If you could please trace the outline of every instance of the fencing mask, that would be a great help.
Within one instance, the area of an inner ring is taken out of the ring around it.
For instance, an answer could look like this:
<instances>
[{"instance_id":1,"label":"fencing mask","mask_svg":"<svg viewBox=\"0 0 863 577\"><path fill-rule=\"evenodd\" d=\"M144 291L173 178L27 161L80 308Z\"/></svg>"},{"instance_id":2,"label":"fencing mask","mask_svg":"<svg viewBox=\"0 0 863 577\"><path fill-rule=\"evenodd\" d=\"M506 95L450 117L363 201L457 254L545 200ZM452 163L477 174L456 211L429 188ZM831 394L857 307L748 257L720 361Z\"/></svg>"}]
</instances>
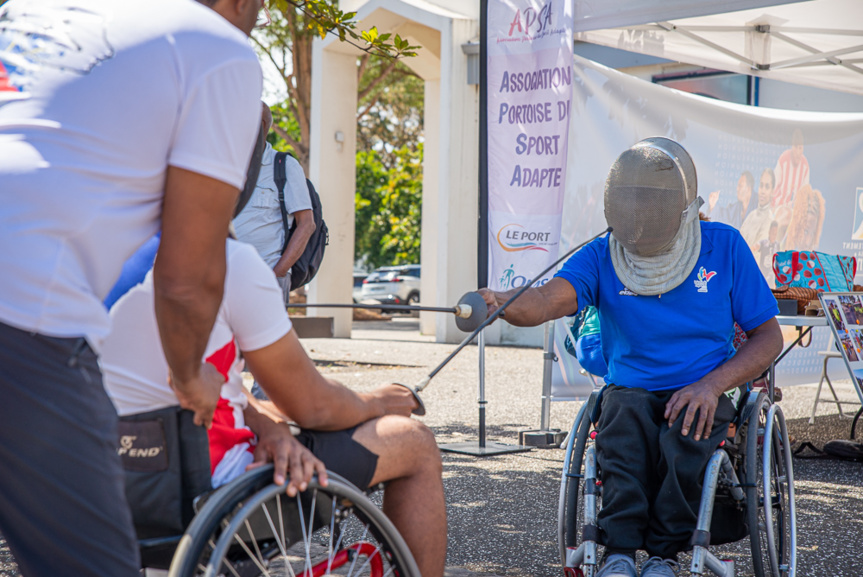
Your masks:
<instances>
[{"instance_id":1,"label":"fencing mask","mask_svg":"<svg viewBox=\"0 0 863 577\"><path fill-rule=\"evenodd\" d=\"M609 242L612 261L617 276L627 288L640 295L656 295L668 292L682 283L694 268L701 249L701 234L698 213L703 201L697 197L696 172L692 159L682 146L667 138L653 137L642 140L621 154L612 166L606 182L604 199L606 220L613 229Z\"/></svg>"}]
</instances>

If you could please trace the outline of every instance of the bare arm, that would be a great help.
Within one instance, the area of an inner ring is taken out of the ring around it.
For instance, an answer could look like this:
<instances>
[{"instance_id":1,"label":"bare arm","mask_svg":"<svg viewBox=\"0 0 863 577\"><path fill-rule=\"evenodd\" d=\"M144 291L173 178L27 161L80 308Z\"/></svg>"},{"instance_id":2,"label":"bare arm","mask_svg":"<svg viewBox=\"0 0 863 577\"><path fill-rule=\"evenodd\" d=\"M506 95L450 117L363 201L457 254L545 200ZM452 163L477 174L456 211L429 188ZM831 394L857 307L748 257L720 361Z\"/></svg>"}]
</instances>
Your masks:
<instances>
[{"instance_id":1,"label":"bare arm","mask_svg":"<svg viewBox=\"0 0 863 577\"><path fill-rule=\"evenodd\" d=\"M732 358L715 369L696 382L676 392L667 403L665 415L671 426L686 407L681 433L688 436L696 411L701 409L698 422L695 427L694 437L696 441L709 434L712 429L714 416L720 394L760 376L782 350L783 342L781 331L777 320L773 318L747 332L748 340Z\"/></svg>"},{"instance_id":2,"label":"bare arm","mask_svg":"<svg viewBox=\"0 0 863 577\"><path fill-rule=\"evenodd\" d=\"M322 484L326 487L327 481L326 467L308 449L298 442L291 432L290 427L287 423L277 421L258 411L251 403L244 411L245 424L257 435L253 463L248 466L247 470L257 468L270 462L274 463L274 483L280 485L285 482L286 476L290 472L290 483L287 488L288 495L293 496L297 493L305 490L313 474L317 473Z\"/></svg>"},{"instance_id":3,"label":"bare arm","mask_svg":"<svg viewBox=\"0 0 863 577\"><path fill-rule=\"evenodd\" d=\"M337 430L349 428L374 418L389 414L408 416L417 405L410 391L397 385L386 385L368 393L356 393L340 384L321 375L305 352L292 329L288 334L269 346L253 351L244 351L245 360L255 378L278 409L301 427L320 430Z\"/></svg>"},{"instance_id":4,"label":"bare arm","mask_svg":"<svg viewBox=\"0 0 863 577\"><path fill-rule=\"evenodd\" d=\"M505 320L514 326L537 326L547 321L556 319L576 312L578 307L577 295L575 290L569 282L561 278L554 278L541 287L528 289L505 310ZM481 288L478 292L489 306L489 314L493 313L516 293L519 289L502 292L493 291Z\"/></svg>"},{"instance_id":5,"label":"bare arm","mask_svg":"<svg viewBox=\"0 0 863 577\"><path fill-rule=\"evenodd\" d=\"M167 170L162 218L162 237L154 269L155 310L165 355L171 371L172 384L182 406L196 412L195 423L209 426L218 398L221 385L201 376L201 362L222 298L226 266L225 246L229 222L239 191L229 184L173 166Z\"/></svg>"},{"instance_id":6,"label":"bare arm","mask_svg":"<svg viewBox=\"0 0 863 577\"><path fill-rule=\"evenodd\" d=\"M300 257L305 249L308 242L316 227L311 209L299 211L293 214L297 226L292 235L280 259L274 267L275 274L279 277L285 276L290 269Z\"/></svg>"}]
</instances>

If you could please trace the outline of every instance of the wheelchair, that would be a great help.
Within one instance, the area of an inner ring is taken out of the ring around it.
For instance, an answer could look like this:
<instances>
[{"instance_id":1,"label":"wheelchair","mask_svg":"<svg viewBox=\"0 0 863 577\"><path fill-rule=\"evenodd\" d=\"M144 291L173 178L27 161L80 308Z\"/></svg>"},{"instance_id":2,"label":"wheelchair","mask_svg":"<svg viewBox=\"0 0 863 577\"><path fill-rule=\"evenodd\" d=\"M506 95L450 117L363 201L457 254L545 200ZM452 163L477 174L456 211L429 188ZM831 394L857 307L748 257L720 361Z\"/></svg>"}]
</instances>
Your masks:
<instances>
[{"instance_id":1,"label":"wheelchair","mask_svg":"<svg viewBox=\"0 0 863 577\"><path fill-rule=\"evenodd\" d=\"M740 535L723 541L730 542L748 536L751 548L752 568L756 577L794 577L796 570L796 517L791 450L783 413L762 391L742 391L736 416L729 428L729 436L713 454L706 468L697 523L690 542L692 547L691 574L701 576L707 571L720 577L735 577L734 561L719 559L708 550L711 540L711 524L720 507L738 512L744 523L736 525ZM596 521L602 500L601 472L597 462L594 440L596 435L590 417L599 399L599 391L594 391L578 413L568 437L561 481L558 517L558 539L562 566L566 577L594 577L598 568L601 537Z\"/></svg>"},{"instance_id":2,"label":"wheelchair","mask_svg":"<svg viewBox=\"0 0 863 577\"><path fill-rule=\"evenodd\" d=\"M197 512L183 535L139 540L143 567L163 569L167 567L170 577L215 576L251 577L256 576L306 576L339 575L381 577L393 575L421 577L410 551L398 531L378 507L361 491L342 477L328 471L328 484L323 488L314 477L305 492L289 498L285 487L272 484L273 470L271 465L245 473L196 502Z\"/></svg>"},{"instance_id":3,"label":"wheelchair","mask_svg":"<svg viewBox=\"0 0 863 577\"><path fill-rule=\"evenodd\" d=\"M246 472L214 491L210 484L209 441L205 429L193 425L192 414L173 406L160 410L121 418L121 426L130 436L126 446L131 449L139 434L145 445L154 438L161 440L155 447L136 451L136 455L164 452L166 459L162 466L144 470L139 464L123 464L126 471L126 491L133 514L143 568L165 570L173 577L220 576L228 577L345 575L369 577L391 576L421 577L411 553L397 529L367 495L341 476L328 471L328 484L324 488L314 476L305 491L289 498L285 485L274 485L272 464ZM149 427L158 427L157 436L145 435Z\"/></svg>"},{"instance_id":4,"label":"wheelchair","mask_svg":"<svg viewBox=\"0 0 863 577\"><path fill-rule=\"evenodd\" d=\"M245 474L214 492L202 505L179 542L169 569L171 577L214 576L341 575L380 577L387 575L420 576L417 566L401 535L382 512L366 495L340 476L330 472L327 487L323 487L313 478L306 491L292 498L286 494L285 487L272 484L273 469L269 466Z\"/></svg>"}]
</instances>

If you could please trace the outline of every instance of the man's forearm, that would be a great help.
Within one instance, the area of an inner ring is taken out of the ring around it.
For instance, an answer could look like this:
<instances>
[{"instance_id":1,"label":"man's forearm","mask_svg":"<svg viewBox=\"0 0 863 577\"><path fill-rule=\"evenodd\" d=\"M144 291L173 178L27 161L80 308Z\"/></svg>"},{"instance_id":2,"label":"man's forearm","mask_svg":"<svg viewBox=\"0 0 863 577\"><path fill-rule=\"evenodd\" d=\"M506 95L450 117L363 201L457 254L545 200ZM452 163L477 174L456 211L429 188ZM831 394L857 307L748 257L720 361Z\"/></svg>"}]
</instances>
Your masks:
<instances>
[{"instance_id":1,"label":"man's forearm","mask_svg":"<svg viewBox=\"0 0 863 577\"><path fill-rule=\"evenodd\" d=\"M274 267L274 271L278 277L286 275L291 268L298 260L305 250L309 240L315 229L314 221L310 210L298 212L295 216L297 222L297 226L288 243L282 255L277 263Z\"/></svg>"},{"instance_id":2,"label":"man's forearm","mask_svg":"<svg viewBox=\"0 0 863 577\"><path fill-rule=\"evenodd\" d=\"M198 376L202 359L221 301L226 270L226 236L238 190L230 185L212 178L171 166L167 171L162 216L162 236L154 268L155 309L166 359L179 385Z\"/></svg>"},{"instance_id":3,"label":"man's forearm","mask_svg":"<svg viewBox=\"0 0 863 577\"><path fill-rule=\"evenodd\" d=\"M350 428L377 417L384 416L383 408L368 394L355 392L335 381L321 377L320 381L314 389L312 397L306 401L306 408L288 413L296 422L302 428L326 431L340 430ZM277 407L285 406L277 393L275 397L271 397Z\"/></svg>"},{"instance_id":4,"label":"man's forearm","mask_svg":"<svg viewBox=\"0 0 863 577\"><path fill-rule=\"evenodd\" d=\"M225 258L223 252L221 258L216 259L206 278L196 282L181 278L160 269L158 257L154 268L155 310L166 359L176 381L185 382L195 377L198 373L223 295L225 268Z\"/></svg>"},{"instance_id":5,"label":"man's forearm","mask_svg":"<svg viewBox=\"0 0 863 577\"><path fill-rule=\"evenodd\" d=\"M298 228L290 239L289 243L279 260L273 268L276 273L279 277L286 275L302 254L312 232L306 233L302 239Z\"/></svg>"},{"instance_id":6,"label":"man's forearm","mask_svg":"<svg viewBox=\"0 0 863 577\"><path fill-rule=\"evenodd\" d=\"M709 379L717 389L717 393L722 393L759 377L782 350L782 335L774 318L757 330L749 334L746 342L730 360L723 364L706 376L705 380Z\"/></svg>"},{"instance_id":7,"label":"man's forearm","mask_svg":"<svg viewBox=\"0 0 863 577\"><path fill-rule=\"evenodd\" d=\"M244 421L246 426L256 435L260 435L264 427L280 421L275 420L272 416L261 411L254 403L250 402L243 412Z\"/></svg>"},{"instance_id":8,"label":"man's forearm","mask_svg":"<svg viewBox=\"0 0 863 577\"><path fill-rule=\"evenodd\" d=\"M577 296L571 284L562 278L555 278L539 288L529 288L506 308L504 319L512 325L525 327L532 326L537 326L543 323L576 312L578 304ZM489 307L490 313L502 306L521 289L514 289L503 292L491 291L487 289L481 289L480 293L488 303L488 294L494 295L495 303Z\"/></svg>"}]
</instances>

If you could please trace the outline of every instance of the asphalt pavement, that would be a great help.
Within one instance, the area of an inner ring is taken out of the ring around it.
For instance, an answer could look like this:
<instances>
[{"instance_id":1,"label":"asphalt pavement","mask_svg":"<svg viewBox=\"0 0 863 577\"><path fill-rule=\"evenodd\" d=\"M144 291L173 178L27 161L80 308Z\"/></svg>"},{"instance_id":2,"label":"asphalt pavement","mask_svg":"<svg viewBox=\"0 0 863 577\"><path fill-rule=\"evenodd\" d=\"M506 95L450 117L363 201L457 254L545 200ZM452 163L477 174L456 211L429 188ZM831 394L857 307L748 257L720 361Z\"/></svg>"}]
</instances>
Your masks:
<instances>
[{"instance_id":1,"label":"asphalt pavement","mask_svg":"<svg viewBox=\"0 0 863 577\"><path fill-rule=\"evenodd\" d=\"M443 452L449 531L447 576L456 577L501 575L544 577L561 575L556 534L558 496L564 451L559 449L534 449L529 452L482 458ZM798 575L856 577L863 574L863 463L795 459L793 463L797 503ZM397 316L391 321L355 322L352 339L303 339L303 344L321 370L356 390L366 390L385 382L417 383L452 351L455 345L434 343L432 338L418 334L418 319ZM486 347L487 441L516 445L518 431L539 427L542 372L542 351L536 348ZM419 418L433 429L440 443L477 442L478 407L477 402L478 368L477 346L468 346L434 378L422 395L427 408L427 416ZM815 393L815 384L783 387L784 397L780 404L795 442L810 441L819 447L831 439L847 438L851 420L840 418L834 405L821 404L814 426L807 423ZM721 558L734 558L739 575L751 575L748 541L714 548ZM552 403L550 427L568 430L580 404L576 402ZM0 577L18 576L4 545L0 543ZM857 401L850 381L834 383L841 400ZM688 557L682 559L680 575L689 575Z\"/></svg>"}]
</instances>

